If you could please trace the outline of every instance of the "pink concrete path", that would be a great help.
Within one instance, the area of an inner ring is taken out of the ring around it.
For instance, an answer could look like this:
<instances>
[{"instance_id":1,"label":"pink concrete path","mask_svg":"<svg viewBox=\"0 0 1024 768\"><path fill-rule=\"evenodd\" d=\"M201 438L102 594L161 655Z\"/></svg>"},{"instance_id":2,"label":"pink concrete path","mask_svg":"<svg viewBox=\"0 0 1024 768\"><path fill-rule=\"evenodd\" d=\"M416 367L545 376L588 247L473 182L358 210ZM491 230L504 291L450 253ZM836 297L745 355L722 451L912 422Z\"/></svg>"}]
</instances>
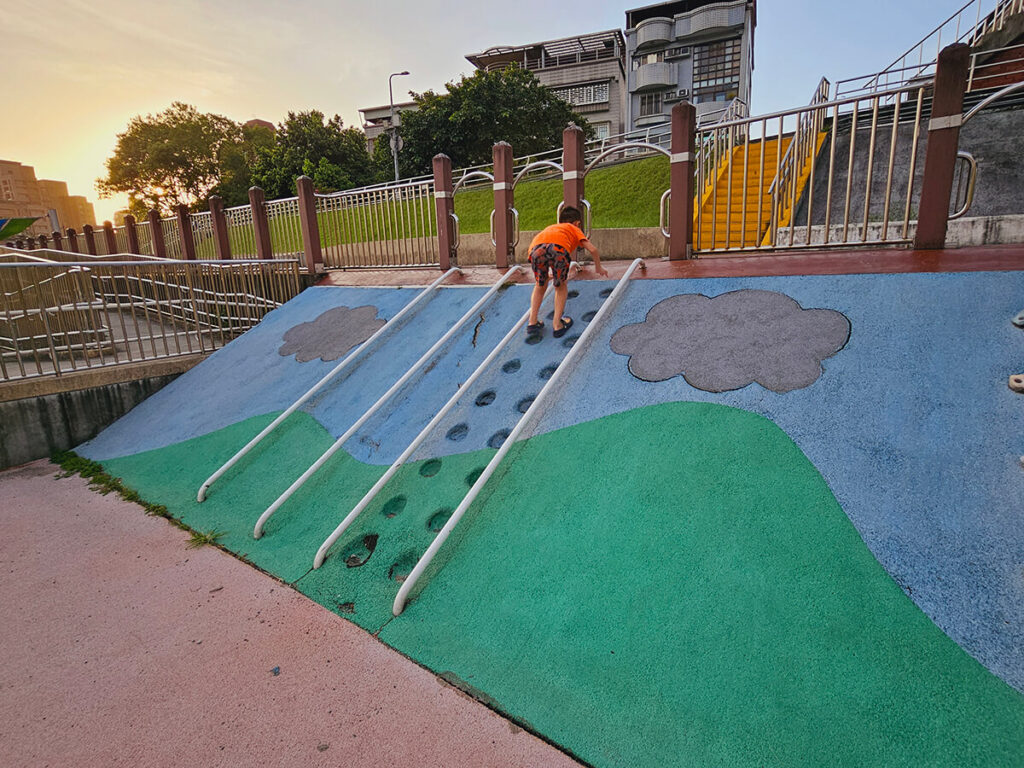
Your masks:
<instances>
[{"instance_id":1,"label":"pink concrete path","mask_svg":"<svg viewBox=\"0 0 1024 768\"><path fill-rule=\"evenodd\" d=\"M57 467L42 461L0 473L0 605L0 764L7 766L446 766L577 766L573 760L461 693L359 629L268 576L213 547L186 549L187 534L119 499L90 492L82 478L53 479Z\"/></svg>"}]
</instances>

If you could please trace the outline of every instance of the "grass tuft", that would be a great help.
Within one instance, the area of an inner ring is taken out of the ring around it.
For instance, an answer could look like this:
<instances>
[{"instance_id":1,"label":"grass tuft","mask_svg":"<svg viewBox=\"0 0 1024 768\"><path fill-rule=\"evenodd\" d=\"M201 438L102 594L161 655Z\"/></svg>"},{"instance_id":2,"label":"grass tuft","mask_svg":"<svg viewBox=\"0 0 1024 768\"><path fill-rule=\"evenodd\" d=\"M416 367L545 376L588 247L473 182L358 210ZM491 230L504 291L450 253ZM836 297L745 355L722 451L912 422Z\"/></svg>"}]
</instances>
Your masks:
<instances>
[{"instance_id":1,"label":"grass tuft","mask_svg":"<svg viewBox=\"0 0 1024 768\"><path fill-rule=\"evenodd\" d=\"M224 535L224 531L205 531L207 532L193 530L189 541L186 546L191 549L197 549L207 545L213 545L217 544L217 540Z\"/></svg>"}]
</instances>

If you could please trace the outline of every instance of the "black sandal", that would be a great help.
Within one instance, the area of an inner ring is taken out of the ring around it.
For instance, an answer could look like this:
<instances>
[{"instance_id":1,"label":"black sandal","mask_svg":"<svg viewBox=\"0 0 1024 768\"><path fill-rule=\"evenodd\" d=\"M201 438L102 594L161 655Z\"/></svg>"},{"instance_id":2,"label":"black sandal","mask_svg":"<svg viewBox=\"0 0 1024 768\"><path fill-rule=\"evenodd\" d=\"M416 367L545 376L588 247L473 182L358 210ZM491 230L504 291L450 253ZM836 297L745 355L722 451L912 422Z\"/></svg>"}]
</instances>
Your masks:
<instances>
[{"instance_id":1,"label":"black sandal","mask_svg":"<svg viewBox=\"0 0 1024 768\"><path fill-rule=\"evenodd\" d=\"M527 325L526 328L527 335L540 334L544 328L544 324L541 320L537 323L532 325Z\"/></svg>"},{"instance_id":2,"label":"black sandal","mask_svg":"<svg viewBox=\"0 0 1024 768\"><path fill-rule=\"evenodd\" d=\"M553 331L553 335L555 338L559 338L563 336L572 326L573 322L572 318L567 317L563 316L562 321L563 324L561 329L557 329Z\"/></svg>"}]
</instances>

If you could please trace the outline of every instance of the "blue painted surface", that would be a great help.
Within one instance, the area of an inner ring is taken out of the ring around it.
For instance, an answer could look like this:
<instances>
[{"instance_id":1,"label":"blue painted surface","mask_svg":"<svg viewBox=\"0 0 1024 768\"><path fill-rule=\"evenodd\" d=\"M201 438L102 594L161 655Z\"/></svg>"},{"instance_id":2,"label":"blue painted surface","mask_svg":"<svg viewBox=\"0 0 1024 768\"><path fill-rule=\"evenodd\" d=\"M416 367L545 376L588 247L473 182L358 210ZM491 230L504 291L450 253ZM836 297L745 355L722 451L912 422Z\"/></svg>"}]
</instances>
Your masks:
<instances>
[{"instance_id":1,"label":"blue painted surface","mask_svg":"<svg viewBox=\"0 0 1024 768\"><path fill-rule=\"evenodd\" d=\"M1017 689L1024 690L1024 532L1019 511L1024 492L1022 418L1024 398L1009 391L1006 377L1024 368L1024 332L1010 324L1024 296L1024 272L931 275L882 275L638 281L631 284L538 424L538 431L547 431L646 405L676 401L715 402L760 413L783 428L817 467L875 555L920 607L961 646ZM715 295L744 288L775 290L795 298L804 308L821 307L842 311L853 325L848 346L824 362L824 374L810 387L778 395L757 385L719 394L693 389L680 377L652 384L629 375L626 357L611 352L608 339L622 325L639 322L658 301L683 293ZM97 460L168 445L255 415L283 409L336 363L298 363L276 354L285 330L332 307L374 304L389 318L415 295L410 290L322 288L308 290L242 337L132 411L80 451ZM527 307L529 286L515 286L499 294L444 352L435 366L415 379L345 447L358 459L379 464L391 463ZM549 320L542 342L531 346L518 337L419 450L415 458L473 451L516 423L518 404L541 390L541 370L560 361L569 349L552 337ZM399 335L389 337L372 358L309 404L309 411L334 435L342 433L486 288L443 289ZM585 330L585 313L598 309L611 282L588 281L571 285L580 292L566 311L578 320L569 337ZM615 456L588 456L583 445L571 462L615 461ZM489 405L474 404L488 390L495 394ZM518 359L518 369L505 372L503 364Z\"/></svg>"}]
</instances>

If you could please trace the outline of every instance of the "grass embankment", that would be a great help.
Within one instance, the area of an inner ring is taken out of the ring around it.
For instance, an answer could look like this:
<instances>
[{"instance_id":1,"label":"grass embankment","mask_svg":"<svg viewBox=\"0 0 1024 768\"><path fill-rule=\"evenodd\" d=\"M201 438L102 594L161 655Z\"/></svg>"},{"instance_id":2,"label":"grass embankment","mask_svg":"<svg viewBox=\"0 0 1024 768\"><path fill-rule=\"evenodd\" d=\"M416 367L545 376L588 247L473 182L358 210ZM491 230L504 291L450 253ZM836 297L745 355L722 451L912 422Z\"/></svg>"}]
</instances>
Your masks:
<instances>
[{"instance_id":1,"label":"grass embankment","mask_svg":"<svg viewBox=\"0 0 1024 768\"><path fill-rule=\"evenodd\" d=\"M660 196L669 185L669 163L667 158L659 156L596 169L586 179L586 196L593 208L593 228L653 227L658 225ZM437 235L433 198L422 198L415 201L389 202L319 214L322 244L327 245L394 240ZM562 197L562 181L558 177L534 181L523 181L516 189L515 206L519 212L521 231L539 230L553 222L556 208ZM458 192L454 199L462 234L488 233L494 192L488 187ZM275 218L269 221L274 254L280 256L302 252L301 232L297 216ZM256 256L255 237L252 225L230 226L228 231L232 254L236 256ZM197 258L216 259L214 242L211 238L196 242Z\"/></svg>"}]
</instances>

